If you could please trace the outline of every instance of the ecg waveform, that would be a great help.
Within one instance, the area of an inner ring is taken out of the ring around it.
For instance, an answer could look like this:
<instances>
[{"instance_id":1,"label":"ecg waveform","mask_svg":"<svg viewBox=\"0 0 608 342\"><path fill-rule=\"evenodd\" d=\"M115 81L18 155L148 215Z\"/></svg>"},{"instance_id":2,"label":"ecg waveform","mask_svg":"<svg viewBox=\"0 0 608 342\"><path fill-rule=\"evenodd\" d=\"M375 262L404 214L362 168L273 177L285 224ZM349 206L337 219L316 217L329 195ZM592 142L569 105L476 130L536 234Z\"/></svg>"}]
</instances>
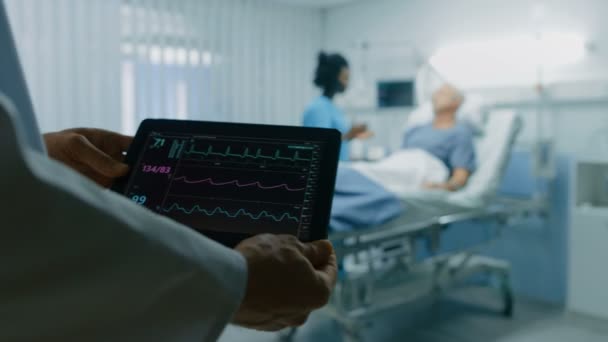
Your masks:
<instances>
[{"instance_id":1,"label":"ecg waveform","mask_svg":"<svg viewBox=\"0 0 608 342\"><path fill-rule=\"evenodd\" d=\"M210 178L203 179L199 180L190 180L185 176L174 178L175 181L180 181L187 184L201 184L206 183L213 186L219 186L234 185L239 188L256 187L260 189L265 190L283 189L290 192L300 192L306 190L306 188L292 188L287 184L282 184L269 186L261 184L259 181L247 183L242 183L238 180L233 180L225 182L217 182Z\"/></svg>"},{"instance_id":2,"label":"ecg waveform","mask_svg":"<svg viewBox=\"0 0 608 342\"><path fill-rule=\"evenodd\" d=\"M161 209L167 213L178 211L188 215L198 212L210 217L220 214L230 218L237 218L240 216L246 216L253 220L260 220L264 218L269 218L276 222L281 222L287 220L292 220L296 222L300 222L298 218L287 213L277 216L265 211L263 211L257 214L251 213L244 209L240 209L233 213L225 210L220 207L217 207L212 210L202 208L198 205L194 205L191 209L187 209L174 202L170 207Z\"/></svg>"},{"instance_id":3,"label":"ecg waveform","mask_svg":"<svg viewBox=\"0 0 608 342\"><path fill-rule=\"evenodd\" d=\"M213 152L213 146L209 146L206 151L197 151L194 145L190 145L190 149L182 151L185 155L201 155L207 157L211 156L230 157L234 157L244 159L248 158L257 159L264 159L276 161L279 160L283 160L295 162L296 161L311 161L311 159L303 157L300 155L299 151L295 151L293 155L289 157L285 156L281 156L281 151L277 149L273 155L266 155L262 153L262 149L258 148L254 154L251 154L249 148L245 148L244 153L233 153L230 146L227 147L224 152ZM171 158L180 154L175 151L181 151L184 145L180 145L174 141L175 149L172 147L170 154L170 158Z\"/></svg>"},{"instance_id":4,"label":"ecg waveform","mask_svg":"<svg viewBox=\"0 0 608 342\"><path fill-rule=\"evenodd\" d=\"M263 233L290 234L297 235L305 239L309 232L319 177L320 163L323 152L323 145L313 141L301 140L286 140L225 136L207 136L168 134L151 135L135 170L137 175L130 182L128 194L132 200L197 230L221 240L232 234L236 236Z\"/></svg>"}]
</instances>

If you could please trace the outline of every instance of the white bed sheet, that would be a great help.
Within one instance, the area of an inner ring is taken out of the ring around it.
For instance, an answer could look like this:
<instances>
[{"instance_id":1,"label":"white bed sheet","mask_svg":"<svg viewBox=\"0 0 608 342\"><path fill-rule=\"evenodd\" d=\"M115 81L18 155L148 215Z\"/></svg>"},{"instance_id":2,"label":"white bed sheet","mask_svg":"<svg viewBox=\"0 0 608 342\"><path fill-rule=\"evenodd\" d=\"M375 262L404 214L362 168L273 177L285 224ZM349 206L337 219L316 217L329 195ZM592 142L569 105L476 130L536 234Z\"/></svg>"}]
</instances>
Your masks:
<instances>
[{"instance_id":1,"label":"white bed sheet","mask_svg":"<svg viewBox=\"0 0 608 342\"><path fill-rule=\"evenodd\" d=\"M511 150L521 126L521 119L513 110L496 110L488 113L481 133L476 136L475 145L477 160L477 168L464 188L456 192L451 192L439 190L428 190L420 188L421 181L436 181L445 176L441 165L437 168L432 159L419 153L410 153L407 158L396 158L388 157L385 161L369 163L352 163L352 167L404 200L412 200L433 201L439 205L443 202L455 205L472 208L481 206L489 199L495 195L500 184ZM411 163L413 167L400 166L400 163ZM437 173L428 170L438 169ZM397 163L390 163L394 158Z\"/></svg>"},{"instance_id":2,"label":"white bed sheet","mask_svg":"<svg viewBox=\"0 0 608 342\"><path fill-rule=\"evenodd\" d=\"M352 168L389 191L398 195L403 194L408 194L419 191L424 183L441 183L446 181L449 176L449 171L443 162L427 152L419 149L408 149L398 151L379 161L373 162L356 162L349 165Z\"/></svg>"}]
</instances>

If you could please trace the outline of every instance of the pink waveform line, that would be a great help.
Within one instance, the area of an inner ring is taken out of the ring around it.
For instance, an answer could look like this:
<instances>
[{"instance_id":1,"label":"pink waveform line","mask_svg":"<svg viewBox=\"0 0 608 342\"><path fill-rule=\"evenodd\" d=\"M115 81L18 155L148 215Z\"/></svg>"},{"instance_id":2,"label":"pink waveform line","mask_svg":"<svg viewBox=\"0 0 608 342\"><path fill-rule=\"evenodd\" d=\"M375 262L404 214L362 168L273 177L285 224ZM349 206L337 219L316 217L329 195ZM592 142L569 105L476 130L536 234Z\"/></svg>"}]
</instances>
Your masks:
<instances>
[{"instance_id":1,"label":"pink waveform line","mask_svg":"<svg viewBox=\"0 0 608 342\"><path fill-rule=\"evenodd\" d=\"M188 184L195 184L208 183L214 186L223 186L233 184L239 188L255 186L263 190L270 190L274 189L283 188L288 191L292 192L296 192L305 190L305 188L290 188L287 184L283 184L272 186L266 186L262 185L259 181L254 182L245 184L241 184L238 180L234 180L226 182L216 182L209 178L198 180L193 181L188 179L184 176L173 179L177 181L182 181Z\"/></svg>"}]
</instances>

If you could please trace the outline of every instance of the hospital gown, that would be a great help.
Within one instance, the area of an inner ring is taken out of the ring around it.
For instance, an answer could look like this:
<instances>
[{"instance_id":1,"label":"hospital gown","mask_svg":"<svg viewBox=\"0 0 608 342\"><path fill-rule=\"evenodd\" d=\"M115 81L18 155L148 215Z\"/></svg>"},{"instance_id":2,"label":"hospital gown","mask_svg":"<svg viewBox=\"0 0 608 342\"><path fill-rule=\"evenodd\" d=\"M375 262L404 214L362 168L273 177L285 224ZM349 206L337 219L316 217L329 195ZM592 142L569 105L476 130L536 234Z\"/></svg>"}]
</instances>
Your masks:
<instances>
[{"instance_id":1,"label":"hospital gown","mask_svg":"<svg viewBox=\"0 0 608 342\"><path fill-rule=\"evenodd\" d=\"M347 133L350 128L348 121L343 111L338 108L330 99L325 96L320 96L310 104L304 113L303 118L303 126L309 127L330 128L336 129L342 133L343 135ZM340 157L340 161L348 161L350 155L348 142L343 141L341 146Z\"/></svg>"},{"instance_id":2,"label":"hospital gown","mask_svg":"<svg viewBox=\"0 0 608 342\"><path fill-rule=\"evenodd\" d=\"M432 124L421 125L408 130L405 135L402 147L405 149L420 149L426 151L440 160L447 166L450 171L459 168L467 169L470 172L474 172L476 167L476 159L473 141L473 131L468 125L460 123L449 129L440 129L434 128Z\"/></svg>"}]
</instances>

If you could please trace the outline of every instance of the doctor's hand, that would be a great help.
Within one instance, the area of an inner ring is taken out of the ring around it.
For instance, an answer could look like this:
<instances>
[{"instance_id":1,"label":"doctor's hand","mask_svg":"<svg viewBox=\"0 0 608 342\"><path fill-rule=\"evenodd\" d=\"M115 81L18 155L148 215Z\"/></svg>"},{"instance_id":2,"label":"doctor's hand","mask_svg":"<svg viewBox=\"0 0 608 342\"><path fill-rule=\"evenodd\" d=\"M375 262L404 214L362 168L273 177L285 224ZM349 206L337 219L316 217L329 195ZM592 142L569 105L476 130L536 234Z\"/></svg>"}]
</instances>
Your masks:
<instances>
[{"instance_id":1,"label":"doctor's hand","mask_svg":"<svg viewBox=\"0 0 608 342\"><path fill-rule=\"evenodd\" d=\"M132 137L126 136L116 133L99 129L77 128L52 133L48 133L43 136L50 157L63 163L104 187L110 187L115 179L125 175L128 171L128 166L122 162L123 155L132 141Z\"/></svg>"},{"instance_id":2,"label":"doctor's hand","mask_svg":"<svg viewBox=\"0 0 608 342\"><path fill-rule=\"evenodd\" d=\"M248 282L245 296L240 307L232 321L236 324L253 329L269 331L275 331L304 324L312 311L326 305L336 281L337 271L336 257L330 242L325 240L308 243L302 243L293 236L264 234L243 241L236 248L246 259L248 266Z\"/></svg>"}]
</instances>

